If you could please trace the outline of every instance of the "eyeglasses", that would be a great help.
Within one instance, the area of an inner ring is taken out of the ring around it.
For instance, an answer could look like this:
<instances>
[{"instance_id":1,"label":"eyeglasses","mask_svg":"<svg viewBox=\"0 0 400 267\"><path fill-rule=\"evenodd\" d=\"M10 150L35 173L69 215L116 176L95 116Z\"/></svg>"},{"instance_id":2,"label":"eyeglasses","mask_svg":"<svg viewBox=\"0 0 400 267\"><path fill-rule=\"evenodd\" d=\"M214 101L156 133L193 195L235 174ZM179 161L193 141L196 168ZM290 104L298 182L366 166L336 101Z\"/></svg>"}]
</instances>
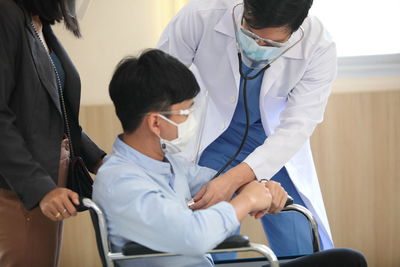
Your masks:
<instances>
[{"instance_id":1,"label":"eyeglasses","mask_svg":"<svg viewBox=\"0 0 400 267\"><path fill-rule=\"evenodd\" d=\"M191 114L194 110L194 109L192 106L191 108L183 110L178 110L164 111L158 112L159 114L164 115L186 115L186 116Z\"/></svg>"},{"instance_id":2,"label":"eyeglasses","mask_svg":"<svg viewBox=\"0 0 400 267\"><path fill-rule=\"evenodd\" d=\"M287 45L288 41L284 42L284 43L279 42L263 38L248 30L241 25L240 29L242 32L244 34L249 37L253 39L261 46L281 47L283 47ZM290 34L290 37L289 35L288 39L289 40L292 34ZM242 20L242 24L243 24L243 18Z\"/></svg>"},{"instance_id":3,"label":"eyeglasses","mask_svg":"<svg viewBox=\"0 0 400 267\"><path fill-rule=\"evenodd\" d=\"M260 46L263 44L277 48L283 51L277 56L271 60L270 59L257 62L256 65L257 67L252 68L258 68L265 63L264 67L270 65L287 52L303 40L304 36L304 31L303 27L299 26L300 35L299 39L293 43L292 37L293 33L289 36L287 41L283 43L263 38L252 32L248 30L243 27L243 23L245 19L243 13L239 14L235 13L237 7L243 5L243 3L238 3L233 7L232 12L232 16L233 24L236 36L236 44L238 52L242 55L243 59L247 59L249 61L253 61L246 57L246 53L243 53L243 49L240 44L238 40L239 26L241 33L252 39Z\"/></svg>"},{"instance_id":4,"label":"eyeglasses","mask_svg":"<svg viewBox=\"0 0 400 267\"><path fill-rule=\"evenodd\" d=\"M241 19L240 24L240 29L242 33L256 41L260 46L262 46L283 47L287 45L292 34L289 36L287 41L283 43L271 40L264 38L261 37L247 29L243 27L245 20L244 16L242 15ZM243 3L238 3L240 4L235 5L232 11L232 17L235 30L235 32L237 32L239 24L239 23L236 22L235 13L236 8L240 5L243 5Z\"/></svg>"}]
</instances>

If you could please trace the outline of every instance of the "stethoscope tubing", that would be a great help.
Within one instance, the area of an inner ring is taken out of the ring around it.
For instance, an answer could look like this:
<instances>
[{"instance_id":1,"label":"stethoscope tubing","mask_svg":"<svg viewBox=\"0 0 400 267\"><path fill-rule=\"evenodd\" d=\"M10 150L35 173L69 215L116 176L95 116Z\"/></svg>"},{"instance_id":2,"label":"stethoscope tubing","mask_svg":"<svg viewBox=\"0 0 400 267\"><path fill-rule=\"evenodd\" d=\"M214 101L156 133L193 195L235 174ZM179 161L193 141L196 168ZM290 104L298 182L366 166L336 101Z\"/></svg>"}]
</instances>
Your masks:
<instances>
[{"instance_id":1,"label":"stethoscope tubing","mask_svg":"<svg viewBox=\"0 0 400 267\"><path fill-rule=\"evenodd\" d=\"M254 75L252 76L248 76L243 73L241 53L239 51L238 55L239 61L239 72L242 79L243 77L243 98L245 111L246 125L241 142L237 150L231 157L224 166L220 168L213 178L220 176L223 171L234 161L241 151L242 150L247 138L250 125L249 113L247 99L247 81L252 80L258 77L267 70L270 66L270 64L267 65Z\"/></svg>"}]
</instances>

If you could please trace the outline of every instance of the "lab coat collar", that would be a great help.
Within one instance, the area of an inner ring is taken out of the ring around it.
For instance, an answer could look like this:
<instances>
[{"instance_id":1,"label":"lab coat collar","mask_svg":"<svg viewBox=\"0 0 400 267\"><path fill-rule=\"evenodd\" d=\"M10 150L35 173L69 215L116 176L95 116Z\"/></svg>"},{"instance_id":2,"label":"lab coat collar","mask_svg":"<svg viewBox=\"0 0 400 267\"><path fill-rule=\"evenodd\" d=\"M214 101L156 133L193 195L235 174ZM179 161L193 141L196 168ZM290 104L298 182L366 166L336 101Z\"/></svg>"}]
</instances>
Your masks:
<instances>
[{"instance_id":1,"label":"lab coat collar","mask_svg":"<svg viewBox=\"0 0 400 267\"><path fill-rule=\"evenodd\" d=\"M214 28L214 30L230 37L234 39L235 40L236 39L235 34L233 22L232 17L232 13L234 6L243 1L235 1L232 5L228 7L225 13L220 20L216 25Z\"/></svg>"},{"instance_id":2,"label":"lab coat collar","mask_svg":"<svg viewBox=\"0 0 400 267\"><path fill-rule=\"evenodd\" d=\"M227 8L225 14L221 18L214 28L215 31L225 35L230 39L227 46L228 53L230 64L233 74L235 78L235 83L238 90L239 88L240 80L240 76L238 72L239 67L238 52L236 44L236 40L234 27L232 19L232 13L234 6L243 1L235 1L232 5Z\"/></svg>"},{"instance_id":3,"label":"lab coat collar","mask_svg":"<svg viewBox=\"0 0 400 267\"><path fill-rule=\"evenodd\" d=\"M304 29L304 35L303 40L302 40L284 54L284 55L281 56L287 58L300 59L304 59L303 44L305 37L306 39L306 33ZM295 32L292 35L290 39L290 42L293 43L297 42L301 37L302 34L300 29Z\"/></svg>"},{"instance_id":4,"label":"lab coat collar","mask_svg":"<svg viewBox=\"0 0 400 267\"><path fill-rule=\"evenodd\" d=\"M270 67L265 73L263 77L262 85L260 95L263 96L267 95L268 90L270 89L277 80L278 77L280 76L284 69L284 58L280 58L273 62ZM260 102L262 108L263 104L263 103Z\"/></svg>"},{"instance_id":5,"label":"lab coat collar","mask_svg":"<svg viewBox=\"0 0 400 267\"><path fill-rule=\"evenodd\" d=\"M225 13L217 24L214 28L214 30L229 37L233 39L234 44L236 53L237 55L236 42L236 38L232 19L232 15L233 7L243 1L235 1L235 3L227 9ZM306 31L302 40L283 55L282 57L288 58L299 59L304 59L303 42L306 37ZM299 30L292 34L290 41L293 43L301 38L301 31Z\"/></svg>"}]
</instances>

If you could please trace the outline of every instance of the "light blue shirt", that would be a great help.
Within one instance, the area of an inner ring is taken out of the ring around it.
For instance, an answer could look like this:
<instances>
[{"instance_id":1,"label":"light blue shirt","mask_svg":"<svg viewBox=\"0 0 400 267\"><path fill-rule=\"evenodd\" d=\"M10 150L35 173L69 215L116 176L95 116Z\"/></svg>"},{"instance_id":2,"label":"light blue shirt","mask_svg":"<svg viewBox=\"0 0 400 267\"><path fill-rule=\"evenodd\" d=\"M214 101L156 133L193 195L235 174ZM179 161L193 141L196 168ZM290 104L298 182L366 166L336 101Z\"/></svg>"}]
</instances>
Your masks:
<instances>
[{"instance_id":1,"label":"light blue shirt","mask_svg":"<svg viewBox=\"0 0 400 267\"><path fill-rule=\"evenodd\" d=\"M211 259L206 253L232 234L239 225L233 206L227 202L221 202L205 210L193 211L188 208L187 201L193 197L215 174L214 170L193 164L178 156L172 155L166 155L166 162L155 160L140 153L117 138L114 144L112 153L108 156L100 169L94 182L93 199L101 208L105 214L107 222L110 240L114 251L120 251L124 244L130 241L134 241L154 250L179 254L184 256L165 257L148 259L136 259L119 262L119 266L213 266Z\"/></svg>"}]
</instances>

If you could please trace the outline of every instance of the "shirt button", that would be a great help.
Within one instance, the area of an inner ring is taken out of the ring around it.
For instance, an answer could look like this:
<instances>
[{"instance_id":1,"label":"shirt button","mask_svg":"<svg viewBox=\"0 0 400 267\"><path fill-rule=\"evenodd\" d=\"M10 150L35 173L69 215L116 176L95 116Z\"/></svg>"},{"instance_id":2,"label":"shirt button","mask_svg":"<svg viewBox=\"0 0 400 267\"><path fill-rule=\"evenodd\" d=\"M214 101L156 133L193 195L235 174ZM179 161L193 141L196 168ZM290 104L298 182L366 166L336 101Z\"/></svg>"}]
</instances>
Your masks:
<instances>
[{"instance_id":1,"label":"shirt button","mask_svg":"<svg viewBox=\"0 0 400 267\"><path fill-rule=\"evenodd\" d=\"M230 101L233 105L236 101L236 97L235 96L231 96L230 99Z\"/></svg>"}]
</instances>

